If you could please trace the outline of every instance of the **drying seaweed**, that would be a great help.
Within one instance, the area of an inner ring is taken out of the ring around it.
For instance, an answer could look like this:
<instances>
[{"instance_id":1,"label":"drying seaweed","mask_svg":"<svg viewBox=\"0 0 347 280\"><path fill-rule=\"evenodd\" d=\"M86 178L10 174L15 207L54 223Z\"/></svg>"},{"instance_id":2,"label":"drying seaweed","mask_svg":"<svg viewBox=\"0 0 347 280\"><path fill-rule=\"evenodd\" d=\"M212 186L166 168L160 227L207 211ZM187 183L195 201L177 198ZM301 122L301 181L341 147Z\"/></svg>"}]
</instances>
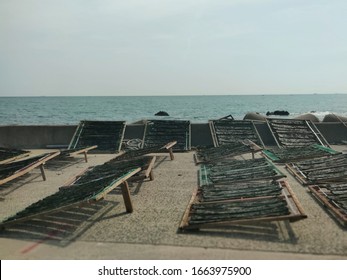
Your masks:
<instances>
[{"instance_id":1,"label":"drying seaweed","mask_svg":"<svg viewBox=\"0 0 347 280\"><path fill-rule=\"evenodd\" d=\"M286 165L287 169L301 182L304 184L314 184L332 182L342 182L346 181L347 177L347 154L338 154L327 157L319 158L291 163Z\"/></svg>"},{"instance_id":2,"label":"drying seaweed","mask_svg":"<svg viewBox=\"0 0 347 280\"><path fill-rule=\"evenodd\" d=\"M200 185L217 184L223 184L232 182L243 181L250 181L268 179L277 179L285 177L278 169L267 160L263 158L258 159L246 160L231 160L217 163L213 164L205 164L201 165L199 173L200 175Z\"/></svg>"},{"instance_id":3,"label":"drying seaweed","mask_svg":"<svg viewBox=\"0 0 347 280\"><path fill-rule=\"evenodd\" d=\"M64 208L87 203L94 202L102 198L116 186L135 174L146 168L149 164L150 158L146 157L141 157L133 160L125 161L118 161L115 159L109 161L101 165L89 168L87 171L76 178L67 186L61 187L59 191L31 205L22 211L4 221L3 223L7 223L16 220L43 214L48 212L60 210Z\"/></svg>"},{"instance_id":4,"label":"drying seaweed","mask_svg":"<svg viewBox=\"0 0 347 280\"><path fill-rule=\"evenodd\" d=\"M320 140L315 132L314 132L309 124L307 120L299 120L285 119L281 120L275 119L269 119L268 122L271 130L276 138L278 143L282 146L287 147L298 147L309 146L315 144L322 144L321 138Z\"/></svg>"},{"instance_id":5,"label":"drying seaweed","mask_svg":"<svg viewBox=\"0 0 347 280\"><path fill-rule=\"evenodd\" d=\"M173 147L177 144L175 140L174 142L170 142L163 146L162 145L158 145L147 148L143 148L135 150L128 150L123 153L116 158L118 160L123 160L130 159L138 157L152 153L160 153L169 152L170 154L171 159L173 159L172 147Z\"/></svg>"},{"instance_id":6,"label":"drying seaweed","mask_svg":"<svg viewBox=\"0 0 347 280\"><path fill-rule=\"evenodd\" d=\"M3 179L4 179L12 175L26 167L42 158L42 154L41 156L32 157L24 160L12 162L10 163L0 165L0 180Z\"/></svg>"},{"instance_id":7,"label":"drying seaweed","mask_svg":"<svg viewBox=\"0 0 347 280\"><path fill-rule=\"evenodd\" d=\"M119 121L81 121L75 132L68 149L76 149L84 147L98 145L97 151L108 152L118 152L120 149L124 132L125 126L125 122Z\"/></svg>"},{"instance_id":8,"label":"drying seaweed","mask_svg":"<svg viewBox=\"0 0 347 280\"><path fill-rule=\"evenodd\" d=\"M27 151L15 149L11 149L0 147L0 164L4 164L22 157L29 155L29 152Z\"/></svg>"},{"instance_id":9,"label":"drying seaweed","mask_svg":"<svg viewBox=\"0 0 347 280\"><path fill-rule=\"evenodd\" d=\"M253 152L253 150L251 146L246 144L242 142L235 142L229 144L217 147L203 148L197 150L196 153L196 160L198 163L203 162L211 162L216 161L223 158L232 157L238 155L244 154L245 153L249 153Z\"/></svg>"},{"instance_id":10,"label":"drying seaweed","mask_svg":"<svg viewBox=\"0 0 347 280\"><path fill-rule=\"evenodd\" d=\"M12 180L17 178L29 172L35 168L38 167L42 168L41 169L41 173L44 180L46 180L46 179L43 167L42 167L45 162L59 155L61 153L59 152L51 152L53 153L49 153L38 156L25 159L24 160L16 161L0 165L0 185L1 185Z\"/></svg>"},{"instance_id":11,"label":"drying seaweed","mask_svg":"<svg viewBox=\"0 0 347 280\"><path fill-rule=\"evenodd\" d=\"M191 215L189 221L189 225L205 224L210 223L223 222L237 220L252 219L273 216L281 216L288 215L289 211L285 201L279 198L268 198L268 199L240 201L229 202L207 203L193 204L191 208Z\"/></svg>"},{"instance_id":12,"label":"drying seaweed","mask_svg":"<svg viewBox=\"0 0 347 280\"><path fill-rule=\"evenodd\" d=\"M263 158L248 160L238 160L227 158L219 161L207 164L201 164L199 172L199 186L194 193L182 218L180 229L184 230L215 227L236 223L252 221L262 221L285 220L296 221L307 217L294 194L288 184L284 181L274 181L285 176L280 172L267 160Z\"/></svg>"},{"instance_id":13,"label":"drying seaweed","mask_svg":"<svg viewBox=\"0 0 347 280\"><path fill-rule=\"evenodd\" d=\"M318 158L314 159L295 162L295 164L300 170L304 171L309 170L313 170L323 168L321 169L339 166L347 164L347 155L345 154L338 154L328 157L322 158Z\"/></svg>"},{"instance_id":14,"label":"drying seaweed","mask_svg":"<svg viewBox=\"0 0 347 280\"><path fill-rule=\"evenodd\" d=\"M199 201L204 202L223 200L237 199L246 198L256 197L277 196L281 194L282 188L278 182L270 181L253 181L255 182L242 183L232 182L226 185L204 185L199 188Z\"/></svg>"},{"instance_id":15,"label":"drying seaweed","mask_svg":"<svg viewBox=\"0 0 347 280\"><path fill-rule=\"evenodd\" d=\"M190 150L190 121L182 121L172 120L168 121L162 120L152 120L147 122L145 132L144 144L144 148L150 148L154 147L163 146L169 142L177 141L177 143L173 149L176 151L186 151Z\"/></svg>"},{"instance_id":16,"label":"drying seaweed","mask_svg":"<svg viewBox=\"0 0 347 280\"><path fill-rule=\"evenodd\" d=\"M318 145L311 145L313 146L297 147L286 147L281 149L279 148L274 148L266 150L263 150L263 153L274 162L284 163L285 162L300 160L328 156L332 154L336 154L340 153L332 149Z\"/></svg>"},{"instance_id":17,"label":"drying seaweed","mask_svg":"<svg viewBox=\"0 0 347 280\"><path fill-rule=\"evenodd\" d=\"M246 140L246 139L250 140L259 145L260 141L253 124L251 121L240 121L225 119L220 120L215 120L210 123L212 127L212 134L214 137L216 142L216 146L219 146L229 144L238 141Z\"/></svg>"},{"instance_id":18,"label":"drying seaweed","mask_svg":"<svg viewBox=\"0 0 347 280\"><path fill-rule=\"evenodd\" d=\"M336 220L344 226L347 226L347 183L331 183L329 184L322 184L313 186L309 186L309 189L312 194L318 201L324 205L327 210L331 213Z\"/></svg>"}]
</instances>

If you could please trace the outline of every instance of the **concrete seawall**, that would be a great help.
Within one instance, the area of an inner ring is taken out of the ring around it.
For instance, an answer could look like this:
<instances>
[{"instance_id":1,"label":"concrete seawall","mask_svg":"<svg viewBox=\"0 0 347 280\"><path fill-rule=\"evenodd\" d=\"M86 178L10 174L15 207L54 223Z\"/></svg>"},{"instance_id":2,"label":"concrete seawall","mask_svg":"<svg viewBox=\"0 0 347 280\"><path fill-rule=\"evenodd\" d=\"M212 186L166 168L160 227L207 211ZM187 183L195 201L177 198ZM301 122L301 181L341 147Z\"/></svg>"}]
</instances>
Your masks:
<instances>
[{"instance_id":1,"label":"concrete seawall","mask_svg":"<svg viewBox=\"0 0 347 280\"><path fill-rule=\"evenodd\" d=\"M69 144L73 136L77 126L75 125L58 125L50 126L44 125L40 126L36 125L30 126L0 126L0 147L24 149L41 149L49 147L67 147ZM347 126L340 122L341 123L322 123L316 124L317 128L330 144L340 144L344 141L347 141ZM213 141L208 123L199 123L197 124L191 124L191 143L192 147L213 145ZM260 122L256 122L255 125L262 140L265 146L274 146L276 144L270 131L265 123ZM127 124L125 131L124 138L125 139L143 138L144 128L144 124Z\"/></svg>"},{"instance_id":2,"label":"concrete seawall","mask_svg":"<svg viewBox=\"0 0 347 280\"><path fill-rule=\"evenodd\" d=\"M41 126L34 125L36 126L0 126L0 147L23 149L43 149L49 147L64 147L68 146L73 136L77 126L73 125L63 125L49 126L45 125ZM213 145L213 141L210 132L208 123L201 124L192 124L191 129L191 140L192 146L206 146ZM124 137L124 139L132 139L137 138L142 139L144 131L144 124L131 124L126 126Z\"/></svg>"},{"instance_id":3,"label":"concrete seawall","mask_svg":"<svg viewBox=\"0 0 347 280\"><path fill-rule=\"evenodd\" d=\"M77 126L68 126L64 125L60 126L49 126L45 125L43 126L0 126L0 146L8 148L29 149L34 149L47 148L47 146L67 146L72 138Z\"/></svg>"}]
</instances>

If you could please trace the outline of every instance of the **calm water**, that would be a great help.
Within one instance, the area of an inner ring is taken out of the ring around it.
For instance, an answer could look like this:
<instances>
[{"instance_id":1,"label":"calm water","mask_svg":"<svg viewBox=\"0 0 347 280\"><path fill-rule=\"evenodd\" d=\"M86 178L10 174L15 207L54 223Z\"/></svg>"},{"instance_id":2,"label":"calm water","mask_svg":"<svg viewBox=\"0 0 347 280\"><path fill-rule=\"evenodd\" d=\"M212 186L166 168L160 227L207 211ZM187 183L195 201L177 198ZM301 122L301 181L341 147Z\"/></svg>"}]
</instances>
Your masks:
<instances>
[{"instance_id":1,"label":"calm water","mask_svg":"<svg viewBox=\"0 0 347 280\"><path fill-rule=\"evenodd\" d=\"M320 95L253 95L243 96L239 95L221 96L163 96L127 97L123 96L103 97L0 97L0 125L17 124L17 125L40 124L76 124L81 120L123 120L130 122L142 119L155 119L154 114L160 110L167 111L171 116L166 119L183 119L195 122L204 122L231 114L235 119L242 119L247 112L258 112L265 115L267 111L282 110L288 110L293 117L300 114L315 111L317 116L321 119L330 111L347 117L347 94Z\"/></svg>"}]
</instances>

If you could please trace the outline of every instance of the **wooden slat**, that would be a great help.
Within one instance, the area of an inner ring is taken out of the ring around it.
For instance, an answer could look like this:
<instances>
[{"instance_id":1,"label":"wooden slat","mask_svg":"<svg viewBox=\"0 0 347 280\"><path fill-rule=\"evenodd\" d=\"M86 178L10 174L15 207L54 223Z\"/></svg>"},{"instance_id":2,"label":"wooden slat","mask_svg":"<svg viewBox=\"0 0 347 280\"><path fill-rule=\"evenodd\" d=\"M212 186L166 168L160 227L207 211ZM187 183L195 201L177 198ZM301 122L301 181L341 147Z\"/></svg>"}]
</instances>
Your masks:
<instances>
[{"instance_id":1,"label":"wooden slat","mask_svg":"<svg viewBox=\"0 0 347 280\"><path fill-rule=\"evenodd\" d=\"M290 196L286 196L287 203L290 204L289 199L293 200L294 203L296 208L295 211L297 210L298 214L301 218L307 218L307 215L306 215L304 210L301 204L295 194L292 190L288 182L283 180L282 180L278 182L282 187L288 191L289 195Z\"/></svg>"},{"instance_id":2,"label":"wooden slat","mask_svg":"<svg viewBox=\"0 0 347 280\"><path fill-rule=\"evenodd\" d=\"M290 174L292 174L297 181L303 185L307 185L308 183L305 177L303 177L301 173L300 175L290 164L286 164L285 166L287 170L288 170Z\"/></svg>"},{"instance_id":3,"label":"wooden slat","mask_svg":"<svg viewBox=\"0 0 347 280\"><path fill-rule=\"evenodd\" d=\"M150 177L150 173L151 174L154 167L155 162L156 160L156 156L152 157L152 158L145 172L145 176L146 178ZM152 178L151 180L153 180Z\"/></svg>"},{"instance_id":4,"label":"wooden slat","mask_svg":"<svg viewBox=\"0 0 347 280\"><path fill-rule=\"evenodd\" d=\"M21 159L30 155L30 152L29 152L27 153L26 153L12 157L2 161L0 161L0 164L5 164L10 162L15 161L19 159Z\"/></svg>"},{"instance_id":5,"label":"wooden slat","mask_svg":"<svg viewBox=\"0 0 347 280\"><path fill-rule=\"evenodd\" d=\"M174 160L173 147L173 146L177 144L177 141L172 141L174 142L170 142L163 147L164 148L168 150L169 151L170 159L173 160Z\"/></svg>"},{"instance_id":6,"label":"wooden slat","mask_svg":"<svg viewBox=\"0 0 347 280\"><path fill-rule=\"evenodd\" d=\"M198 192L198 188L196 188L193 192L191 198L183 215L181 221L179 228L182 230L189 226L189 219L191 207L193 203L196 199L197 194Z\"/></svg>"},{"instance_id":7,"label":"wooden slat","mask_svg":"<svg viewBox=\"0 0 347 280\"><path fill-rule=\"evenodd\" d=\"M19 170L17 172L10 176L2 180L0 180L0 185L1 185L17 178L29 172L35 168L40 166L49 160L59 155L60 154L59 150L58 152L51 153L44 156L38 160Z\"/></svg>"},{"instance_id":8,"label":"wooden slat","mask_svg":"<svg viewBox=\"0 0 347 280\"><path fill-rule=\"evenodd\" d=\"M141 171L141 168L137 168L130 172L126 175L124 176L120 179L116 181L111 185L105 189L100 193L94 196L93 198L96 202L97 201L101 199L106 196L106 194L110 192L118 186L125 182L128 179L137 173Z\"/></svg>"},{"instance_id":9,"label":"wooden slat","mask_svg":"<svg viewBox=\"0 0 347 280\"><path fill-rule=\"evenodd\" d=\"M127 181L124 181L122 185L121 183L121 189L124 202L126 210L126 212L131 213L133 212L133 207L131 199L129 190Z\"/></svg>"},{"instance_id":10,"label":"wooden slat","mask_svg":"<svg viewBox=\"0 0 347 280\"><path fill-rule=\"evenodd\" d=\"M80 150L69 153L70 156L74 156L82 153L87 152L93 149L95 149L99 146L95 145L93 146L91 146L86 148L80 149Z\"/></svg>"},{"instance_id":11,"label":"wooden slat","mask_svg":"<svg viewBox=\"0 0 347 280\"><path fill-rule=\"evenodd\" d=\"M0 226L2 228L6 226L20 222L26 221L31 219L49 214L77 206L79 206L96 202L104 198L106 195L108 193L118 186L125 183L127 179L128 179L132 176L137 173L142 169L138 168L131 171L112 184L106 188L100 193L89 199L80 201L78 202L67 205L54 209L31 215L21 218L2 223ZM123 194L124 204L125 202L127 211L130 210L129 199L131 198L124 198L126 195Z\"/></svg>"},{"instance_id":12,"label":"wooden slat","mask_svg":"<svg viewBox=\"0 0 347 280\"><path fill-rule=\"evenodd\" d=\"M344 226L347 226L347 215L341 213L341 210L330 202L322 192L320 189L321 188L317 185L310 185L312 186L308 186L309 190L316 199L324 205L327 209L337 220L340 223Z\"/></svg>"},{"instance_id":13,"label":"wooden slat","mask_svg":"<svg viewBox=\"0 0 347 280\"><path fill-rule=\"evenodd\" d=\"M71 178L62 185L59 189L61 189L71 187L71 185L85 173L89 170L93 168L92 167L88 167L84 169Z\"/></svg>"},{"instance_id":14,"label":"wooden slat","mask_svg":"<svg viewBox=\"0 0 347 280\"><path fill-rule=\"evenodd\" d=\"M287 182L282 180L278 182L283 189L282 194L279 198L285 199L290 210L290 214L286 215L278 216L255 218L233 220L231 221L210 222L204 223L199 224L189 225L190 213L191 208L194 203L204 204L227 203L237 202L244 201L253 201L267 199L275 196L254 197L246 198L232 199L216 201L206 202L200 202L198 197L199 189L194 190L192 196L184 213L179 227L182 230L209 228L223 227L229 225L235 224L255 222L266 221L274 221L289 220L290 222L294 222L303 219L307 217L300 203Z\"/></svg>"}]
</instances>

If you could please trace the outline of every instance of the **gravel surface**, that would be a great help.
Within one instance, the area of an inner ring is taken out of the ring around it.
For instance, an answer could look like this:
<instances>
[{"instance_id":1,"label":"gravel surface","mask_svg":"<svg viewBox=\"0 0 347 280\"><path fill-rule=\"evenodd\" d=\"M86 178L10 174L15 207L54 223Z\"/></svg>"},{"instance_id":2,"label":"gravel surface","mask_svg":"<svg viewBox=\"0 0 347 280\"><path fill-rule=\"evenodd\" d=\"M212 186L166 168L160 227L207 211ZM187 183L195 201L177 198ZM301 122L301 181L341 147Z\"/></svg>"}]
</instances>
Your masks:
<instances>
[{"instance_id":1,"label":"gravel surface","mask_svg":"<svg viewBox=\"0 0 347 280\"><path fill-rule=\"evenodd\" d=\"M240 258L266 259L270 258L307 259L315 259L317 255L322 259L347 259L347 234L316 201L281 165L279 169L287 175L287 179L309 218L293 223L286 222L252 223L245 225L235 225L223 228L180 233L178 228L193 191L197 186L197 167L194 163L193 152L175 154L175 160L171 161L167 155L158 155L154 171L155 180L129 184L134 210L132 214L126 213L120 190L116 189L107 195L104 200L94 205L73 208L68 210L14 225L0 233L1 259L25 258L32 259L49 259L53 258L70 259L99 259L112 258L142 259L165 258L173 259L188 258L204 259L232 258L232 252ZM89 155L89 163L82 162L83 157L77 157L75 164L69 166L55 167L46 163L47 181L43 181L37 170L20 179L0 187L1 206L0 221L36 201L57 191L59 187L71 177L88 166L99 164L113 157L115 155ZM35 249L27 250L32 244L36 244Z\"/></svg>"}]
</instances>

